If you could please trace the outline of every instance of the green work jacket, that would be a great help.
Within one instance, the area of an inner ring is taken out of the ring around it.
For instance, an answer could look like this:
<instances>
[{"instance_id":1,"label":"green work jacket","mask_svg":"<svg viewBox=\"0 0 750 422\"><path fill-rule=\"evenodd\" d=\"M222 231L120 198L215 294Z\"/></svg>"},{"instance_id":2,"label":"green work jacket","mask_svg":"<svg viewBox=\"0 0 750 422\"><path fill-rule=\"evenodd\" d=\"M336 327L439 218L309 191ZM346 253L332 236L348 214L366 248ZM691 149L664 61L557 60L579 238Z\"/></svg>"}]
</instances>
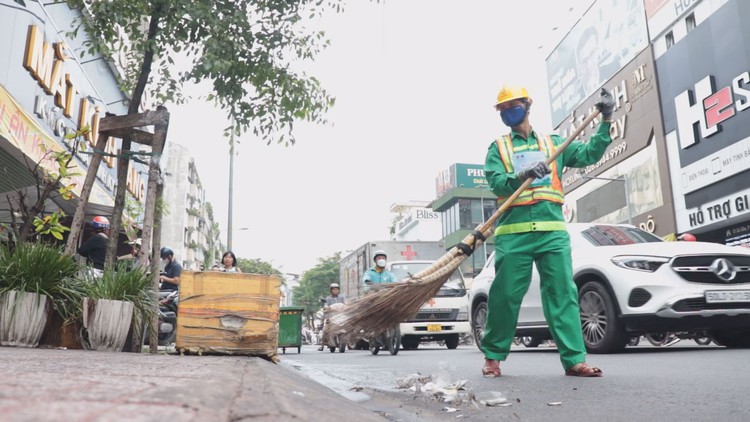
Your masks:
<instances>
[{"instance_id":1,"label":"green work jacket","mask_svg":"<svg viewBox=\"0 0 750 422\"><path fill-rule=\"evenodd\" d=\"M564 167L580 168L597 163L602 157L611 141L610 132L611 123L601 122L597 129L588 142L574 141L556 158L558 174L561 179ZM563 222L562 205L543 200L531 205L510 207L496 220L496 226L530 222ZM489 146L485 162L485 172L489 185L490 190L498 196L507 197L522 185L522 181L513 173L508 173L504 166L495 141ZM536 134L532 131L528 139L524 139L518 132L511 131L512 142L515 152L532 151L539 151ZM557 135L550 136L557 147L566 141Z\"/></svg>"}]
</instances>

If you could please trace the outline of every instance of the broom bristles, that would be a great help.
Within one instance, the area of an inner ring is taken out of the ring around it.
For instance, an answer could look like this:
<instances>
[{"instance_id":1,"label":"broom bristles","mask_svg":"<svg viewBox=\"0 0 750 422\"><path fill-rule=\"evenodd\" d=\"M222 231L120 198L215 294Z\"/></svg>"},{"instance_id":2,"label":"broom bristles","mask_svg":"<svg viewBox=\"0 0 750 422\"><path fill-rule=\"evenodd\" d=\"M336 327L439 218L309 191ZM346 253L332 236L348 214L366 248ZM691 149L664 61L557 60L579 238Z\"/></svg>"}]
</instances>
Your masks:
<instances>
[{"instance_id":1,"label":"broom bristles","mask_svg":"<svg viewBox=\"0 0 750 422\"><path fill-rule=\"evenodd\" d=\"M428 300L434 297L458 266L465 256L460 255L448 260L439 260L426 269L401 281L386 284L347 305L339 310L331 312L326 329L328 335L344 335L364 338L380 334L415 315Z\"/></svg>"}]
</instances>

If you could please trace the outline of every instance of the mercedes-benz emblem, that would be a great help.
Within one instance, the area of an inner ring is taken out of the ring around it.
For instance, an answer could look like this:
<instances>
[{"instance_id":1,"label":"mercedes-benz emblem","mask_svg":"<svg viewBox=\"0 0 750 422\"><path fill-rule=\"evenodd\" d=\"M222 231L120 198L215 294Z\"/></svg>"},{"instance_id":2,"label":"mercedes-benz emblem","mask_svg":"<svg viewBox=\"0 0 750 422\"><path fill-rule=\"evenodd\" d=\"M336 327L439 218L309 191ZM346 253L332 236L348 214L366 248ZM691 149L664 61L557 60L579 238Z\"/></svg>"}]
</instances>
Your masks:
<instances>
[{"instance_id":1,"label":"mercedes-benz emblem","mask_svg":"<svg viewBox=\"0 0 750 422\"><path fill-rule=\"evenodd\" d=\"M732 262L725 258L718 258L710 265L709 270L722 280L727 282L733 280L736 276L737 272L735 267Z\"/></svg>"}]
</instances>

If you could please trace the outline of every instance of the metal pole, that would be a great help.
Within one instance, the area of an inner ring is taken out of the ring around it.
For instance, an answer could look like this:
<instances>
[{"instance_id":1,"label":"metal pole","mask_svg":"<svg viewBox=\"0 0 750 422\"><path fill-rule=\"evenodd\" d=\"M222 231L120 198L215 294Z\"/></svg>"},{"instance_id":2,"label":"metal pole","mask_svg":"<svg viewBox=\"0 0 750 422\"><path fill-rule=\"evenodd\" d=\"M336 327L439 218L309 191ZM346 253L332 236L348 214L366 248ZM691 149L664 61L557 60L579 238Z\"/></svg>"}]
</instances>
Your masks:
<instances>
[{"instance_id":1,"label":"metal pole","mask_svg":"<svg viewBox=\"0 0 750 422\"><path fill-rule=\"evenodd\" d=\"M624 182L625 194L627 213L628 220L628 224L632 224L632 213L630 200L629 195L629 180L627 176L628 175L622 175L623 180Z\"/></svg>"},{"instance_id":2,"label":"metal pole","mask_svg":"<svg viewBox=\"0 0 750 422\"><path fill-rule=\"evenodd\" d=\"M227 231L227 250L232 251L232 232L233 200L233 178L234 156L234 148L235 144L234 139L234 120L232 122L230 141L230 155L229 176L228 199L228 208Z\"/></svg>"}]
</instances>

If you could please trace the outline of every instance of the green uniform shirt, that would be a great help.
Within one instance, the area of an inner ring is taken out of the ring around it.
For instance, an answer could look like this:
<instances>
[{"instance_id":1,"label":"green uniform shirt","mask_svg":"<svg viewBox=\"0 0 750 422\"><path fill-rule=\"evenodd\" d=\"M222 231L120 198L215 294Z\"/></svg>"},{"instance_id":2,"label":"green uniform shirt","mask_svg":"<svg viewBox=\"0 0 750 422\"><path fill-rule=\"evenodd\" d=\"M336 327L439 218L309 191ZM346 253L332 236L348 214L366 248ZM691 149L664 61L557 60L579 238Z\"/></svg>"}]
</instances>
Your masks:
<instances>
[{"instance_id":1,"label":"green uniform shirt","mask_svg":"<svg viewBox=\"0 0 750 422\"><path fill-rule=\"evenodd\" d=\"M597 163L602 157L611 141L609 130L612 123L602 122L595 133L588 142L574 141L556 158L558 177L562 178L562 172L564 167L580 168ZM491 191L498 196L508 197L516 191L523 183L514 173L508 173L505 169L495 141L489 146L485 162L485 172ZM495 225L502 225L538 221L563 221L562 205L543 200L531 205L510 207L498 219ZM528 139L524 139L518 132L511 131L512 144L515 152L534 151L539 151L538 143L534 131L530 134ZM560 145L566 140L557 135L550 135L556 147Z\"/></svg>"}]
</instances>

